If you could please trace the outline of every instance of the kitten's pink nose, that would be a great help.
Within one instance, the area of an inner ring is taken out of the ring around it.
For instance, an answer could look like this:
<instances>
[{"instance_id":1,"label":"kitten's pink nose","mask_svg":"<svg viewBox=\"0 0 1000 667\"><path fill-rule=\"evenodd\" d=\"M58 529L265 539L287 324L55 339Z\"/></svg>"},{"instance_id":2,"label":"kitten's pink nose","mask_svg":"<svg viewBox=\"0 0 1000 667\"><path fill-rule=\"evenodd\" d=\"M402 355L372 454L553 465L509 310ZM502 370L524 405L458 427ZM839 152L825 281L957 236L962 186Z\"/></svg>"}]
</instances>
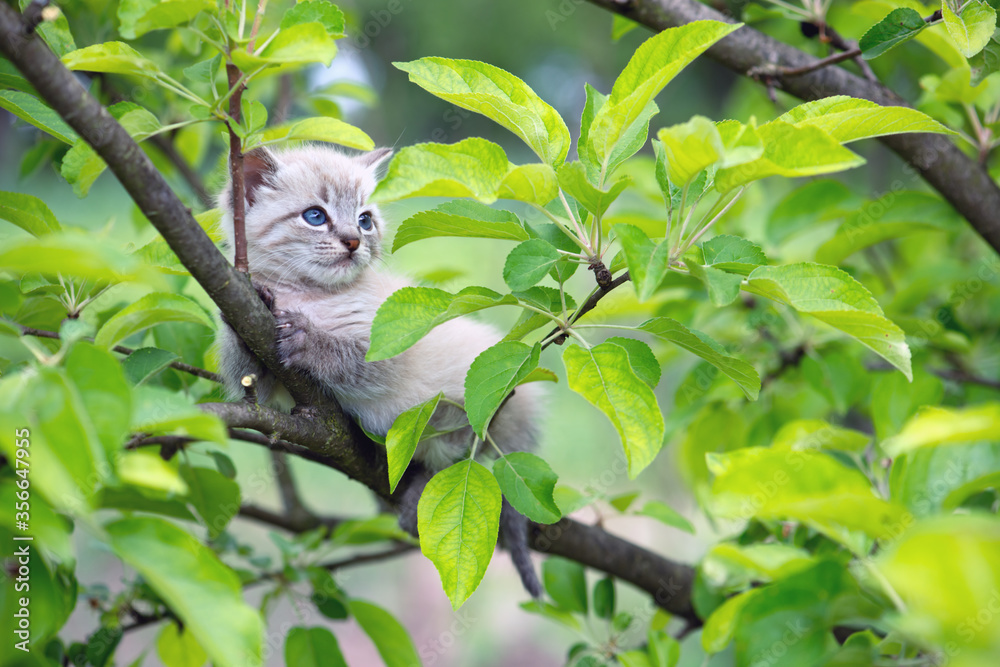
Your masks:
<instances>
[{"instance_id":1,"label":"kitten's pink nose","mask_svg":"<svg viewBox=\"0 0 1000 667\"><path fill-rule=\"evenodd\" d=\"M360 240L356 238L346 238L341 240L345 247L352 253L357 250L360 244Z\"/></svg>"}]
</instances>

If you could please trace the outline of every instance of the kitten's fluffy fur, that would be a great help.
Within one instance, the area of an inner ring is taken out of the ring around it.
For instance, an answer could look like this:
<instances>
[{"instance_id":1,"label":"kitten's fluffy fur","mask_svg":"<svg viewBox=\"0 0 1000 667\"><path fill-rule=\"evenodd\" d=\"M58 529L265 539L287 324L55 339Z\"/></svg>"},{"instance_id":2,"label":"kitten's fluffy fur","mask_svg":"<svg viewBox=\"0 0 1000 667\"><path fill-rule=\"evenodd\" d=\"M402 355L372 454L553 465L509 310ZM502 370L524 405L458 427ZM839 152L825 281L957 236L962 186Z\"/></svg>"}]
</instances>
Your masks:
<instances>
[{"instance_id":1,"label":"kitten's fluffy fur","mask_svg":"<svg viewBox=\"0 0 1000 667\"><path fill-rule=\"evenodd\" d=\"M469 318L459 318L442 324L402 354L383 361L365 362L371 324L378 308L394 291L411 285L404 279L374 267L379 259L385 224L377 208L367 201L375 187L377 166L391 153L387 148L352 157L328 148L306 147L275 155L260 149L246 155L247 195L246 230L250 271L261 292L274 298L271 307L278 323L277 346L282 363L310 373L368 432L385 435L399 413L441 392L452 401L463 402L465 374L476 356L502 338L492 327ZM258 377L259 401L288 408L287 392L259 364L228 325L219 328L222 373L232 399L242 397L241 377L254 372ZM537 438L535 416L539 390L532 385L520 386L491 422L490 434L504 452L534 449ZM421 443L414 456L433 474L467 455L474 436L469 426ZM526 521L505 505L502 532L530 593L537 595L541 592L527 556ZM427 476L405 493L401 509L401 524L412 531L416 526L416 503ZM459 409L441 403L431 424L440 430L455 428L463 419ZM231 197L228 186L219 199L221 208L229 213L223 223L232 246ZM325 213L326 223L314 227L302 215L316 207ZM366 230L363 214L370 216L371 228Z\"/></svg>"}]
</instances>

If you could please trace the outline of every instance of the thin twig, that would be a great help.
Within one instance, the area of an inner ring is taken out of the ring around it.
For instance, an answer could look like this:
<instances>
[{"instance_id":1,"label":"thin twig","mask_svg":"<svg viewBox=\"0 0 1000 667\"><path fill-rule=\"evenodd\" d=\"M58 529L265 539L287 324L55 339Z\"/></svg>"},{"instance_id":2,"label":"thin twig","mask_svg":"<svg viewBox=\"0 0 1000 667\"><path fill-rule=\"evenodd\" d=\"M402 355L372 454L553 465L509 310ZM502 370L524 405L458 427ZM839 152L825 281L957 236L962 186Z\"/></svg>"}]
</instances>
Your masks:
<instances>
[{"instance_id":1,"label":"thin twig","mask_svg":"<svg viewBox=\"0 0 1000 667\"><path fill-rule=\"evenodd\" d=\"M626 282L630 280L630 276L627 271L613 280L607 287L598 287L590 296L584 304L575 311L567 325L570 326L596 307L599 301L612 291ZM557 326L542 339L546 341L542 345L542 350L553 343L561 345L569 334L564 330Z\"/></svg>"},{"instance_id":2,"label":"thin twig","mask_svg":"<svg viewBox=\"0 0 1000 667\"><path fill-rule=\"evenodd\" d=\"M223 382L222 377L213 372L178 361L174 361L169 364L170 368L219 383ZM20 325L17 325L21 330L22 335L38 337L59 340L61 336L56 332L37 329ZM117 345L112 348L114 351L127 356L133 354L136 350L125 346ZM92 341L92 338L85 339Z\"/></svg>"},{"instance_id":3,"label":"thin twig","mask_svg":"<svg viewBox=\"0 0 1000 667\"><path fill-rule=\"evenodd\" d=\"M231 94L229 100L229 119L226 123L230 142L229 167L232 186L232 201L234 236L234 268L244 273L248 273L247 246L245 227L245 208L246 200L244 167L241 140L234 130L232 124L241 122L241 102L244 85L241 81L241 73L238 67L231 63L227 63L226 68Z\"/></svg>"}]
</instances>

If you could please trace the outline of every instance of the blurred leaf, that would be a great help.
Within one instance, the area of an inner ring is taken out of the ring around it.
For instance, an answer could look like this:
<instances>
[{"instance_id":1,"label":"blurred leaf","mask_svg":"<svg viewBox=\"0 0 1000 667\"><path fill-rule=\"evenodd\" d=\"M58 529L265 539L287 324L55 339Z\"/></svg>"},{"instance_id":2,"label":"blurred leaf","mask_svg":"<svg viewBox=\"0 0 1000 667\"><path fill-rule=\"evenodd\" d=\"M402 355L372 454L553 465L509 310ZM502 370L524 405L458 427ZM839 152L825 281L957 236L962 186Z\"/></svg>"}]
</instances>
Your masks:
<instances>
[{"instance_id":1,"label":"blurred leaf","mask_svg":"<svg viewBox=\"0 0 1000 667\"><path fill-rule=\"evenodd\" d=\"M544 524L550 524L560 520L562 513L554 501L553 493L558 477L544 460L533 454L525 452L514 452L497 458L493 466L493 472L505 499L520 513L532 521Z\"/></svg>"},{"instance_id":2,"label":"blurred leaf","mask_svg":"<svg viewBox=\"0 0 1000 667\"><path fill-rule=\"evenodd\" d=\"M438 568L444 590L454 609L458 609L479 585L490 561L497 541L501 503L501 491L496 481L486 468L471 459L452 465L434 476L423 491L418 506L418 528L422 553Z\"/></svg>"},{"instance_id":3,"label":"blurred leaf","mask_svg":"<svg viewBox=\"0 0 1000 667\"><path fill-rule=\"evenodd\" d=\"M750 273L745 290L791 306L800 312L807 313L853 337L897 368L908 378L912 380L910 352L901 329L885 317L878 303L867 289L842 270L829 266L805 263L777 267L765 266L759 267Z\"/></svg>"},{"instance_id":4,"label":"blurred leaf","mask_svg":"<svg viewBox=\"0 0 1000 667\"><path fill-rule=\"evenodd\" d=\"M680 652L681 648L679 642L662 630L650 630L648 633L648 652L651 667L675 667L680 657Z\"/></svg>"},{"instance_id":5,"label":"blurred leaf","mask_svg":"<svg viewBox=\"0 0 1000 667\"><path fill-rule=\"evenodd\" d=\"M776 449L803 450L814 450L825 449L856 453L861 454L871 440L871 436L862 432L833 425L821 420L811 420L803 419L784 423L773 437L772 447Z\"/></svg>"},{"instance_id":6,"label":"blurred leaf","mask_svg":"<svg viewBox=\"0 0 1000 667\"><path fill-rule=\"evenodd\" d=\"M126 564L135 569L184 624L212 660L220 664L241 664L246 660L260 660L263 625L259 615L243 601L239 580L233 571L219 561L217 556L186 532L162 519L150 517L120 519L105 525L112 549Z\"/></svg>"},{"instance_id":7,"label":"blurred leaf","mask_svg":"<svg viewBox=\"0 0 1000 667\"><path fill-rule=\"evenodd\" d=\"M1000 470L1000 442L953 443L945 447L927 447L913 450L895 457L890 471L889 484L892 499L905 504L916 517L924 517L955 508L973 494L987 488L996 488Z\"/></svg>"},{"instance_id":8,"label":"blurred leaf","mask_svg":"<svg viewBox=\"0 0 1000 667\"><path fill-rule=\"evenodd\" d=\"M663 444L664 430L663 417L652 390L632 371L627 350L613 343L602 343L588 350L576 345L568 347L562 354L566 366L569 387L605 413L619 433L627 457L629 478L634 479L656 456Z\"/></svg>"},{"instance_id":9,"label":"blurred leaf","mask_svg":"<svg viewBox=\"0 0 1000 667\"><path fill-rule=\"evenodd\" d=\"M162 628L156 639L156 651L157 655L166 667L201 667L208 661L208 656L200 645L192 632L180 629L176 623L168 621Z\"/></svg>"},{"instance_id":10,"label":"blurred leaf","mask_svg":"<svg viewBox=\"0 0 1000 667\"><path fill-rule=\"evenodd\" d=\"M565 123L554 109L538 97L536 93L520 79L497 67L476 61L430 57L406 63L397 62L393 65L408 74L411 81L429 92L458 106L484 115L508 129L524 140L543 161L551 165L558 165L564 161L570 145L570 135Z\"/></svg>"},{"instance_id":11,"label":"blurred leaf","mask_svg":"<svg viewBox=\"0 0 1000 667\"><path fill-rule=\"evenodd\" d=\"M687 519L663 502L654 500L647 502L638 514L651 517L656 519L662 523L693 535L695 534L695 530L692 524Z\"/></svg>"},{"instance_id":12,"label":"blurred leaf","mask_svg":"<svg viewBox=\"0 0 1000 667\"><path fill-rule=\"evenodd\" d=\"M716 475L712 487L712 510L715 515L727 518L777 520L797 520L825 534L858 554L866 553L866 543L859 532L872 538L890 537L903 520L906 511L900 506L881 499L874 492L868 479L859 471L845 467L826 454L812 451L794 451L752 447L721 454L707 454L709 469Z\"/></svg>"},{"instance_id":13,"label":"blurred leaf","mask_svg":"<svg viewBox=\"0 0 1000 667\"><path fill-rule=\"evenodd\" d=\"M567 162L559 167L557 174L560 187L596 216L603 216L608 207L613 203L629 184L629 178L618 179L607 191L594 186L588 181L585 166L580 162Z\"/></svg>"},{"instance_id":14,"label":"blurred leaf","mask_svg":"<svg viewBox=\"0 0 1000 667\"><path fill-rule=\"evenodd\" d=\"M321 627L294 627L289 632L285 642L284 654L285 664L306 667L348 667L335 636L328 629Z\"/></svg>"},{"instance_id":15,"label":"blurred leaf","mask_svg":"<svg viewBox=\"0 0 1000 667\"><path fill-rule=\"evenodd\" d=\"M384 179L379 183L371 197L372 202L386 202L411 197L424 196L471 197L485 204L490 204L497 200L497 193L507 173L508 165L506 154L498 145L481 138L470 138L453 144L424 143L403 148L394 156Z\"/></svg>"},{"instance_id":16,"label":"blurred leaf","mask_svg":"<svg viewBox=\"0 0 1000 667\"><path fill-rule=\"evenodd\" d=\"M581 627L579 620L571 613L563 610L547 602L535 599L533 599L519 604L520 608L529 613L535 614L556 622L573 630L579 631Z\"/></svg>"},{"instance_id":17,"label":"blurred leaf","mask_svg":"<svg viewBox=\"0 0 1000 667\"><path fill-rule=\"evenodd\" d=\"M760 589L751 589L728 599L721 605L714 610L705 623L701 636L701 644L706 653L713 654L723 651L733 639L737 628L741 611L752 598L759 593Z\"/></svg>"},{"instance_id":18,"label":"blurred leaf","mask_svg":"<svg viewBox=\"0 0 1000 667\"><path fill-rule=\"evenodd\" d=\"M306 568L312 588L310 599L324 616L336 620L342 620L348 618L349 614L348 607L349 603L343 590L339 587L330 571L321 567L314 566Z\"/></svg>"},{"instance_id":19,"label":"blurred leaf","mask_svg":"<svg viewBox=\"0 0 1000 667\"><path fill-rule=\"evenodd\" d=\"M118 454L128 433L132 402L131 391L126 381L120 364L112 354L85 341L81 341L74 345L66 357L66 373L73 382L95 428L95 432L109 457L113 457Z\"/></svg>"},{"instance_id":20,"label":"blurred leaf","mask_svg":"<svg viewBox=\"0 0 1000 667\"><path fill-rule=\"evenodd\" d=\"M469 421L477 435L482 439L486 437L485 433L495 413L509 394L538 364L540 349L538 345L531 347L523 343L511 341L502 341L484 351L473 361L465 379L465 406Z\"/></svg>"},{"instance_id":21,"label":"blurred leaf","mask_svg":"<svg viewBox=\"0 0 1000 667\"><path fill-rule=\"evenodd\" d=\"M905 633L921 640L957 646L970 664L988 664L1000 650L1000 615L978 612L995 608L997 595L995 582L1000 581L1000 523L995 516L970 515L966 516L942 516L921 521L876 556L876 566L907 605L898 624ZM972 661L977 656L982 662Z\"/></svg>"},{"instance_id":22,"label":"blurred leaf","mask_svg":"<svg viewBox=\"0 0 1000 667\"><path fill-rule=\"evenodd\" d=\"M826 179L818 179L810 181L794 190L778 203L771 215L768 225L768 235L773 243L783 243L790 237L809 228L817 223L841 217L862 203L845 185L837 181Z\"/></svg>"},{"instance_id":23,"label":"blurred leaf","mask_svg":"<svg viewBox=\"0 0 1000 667\"><path fill-rule=\"evenodd\" d=\"M927 26L920 14L912 8L899 8L893 10L883 19L869 29L858 42L862 52L862 57L867 60L875 58L898 45L914 37Z\"/></svg>"},{"instance_id":24,"label":"blurred leaf","mask_svg":"<svg viewBox=\"0 0 1000 667\"><path fill-rule=\"evenodd\" d=\"M167 434L192 437L198 440L206 440L225 445L228 441L228 434L225 424L216 416L199 410L188 396L182 393L176 393L160 387L142 385L134 388L131 431L163 436Z\"/></svg>"},{"instance_id":25,"label":"blurred leaf","mask_svg":"<svg viewBox=\"0 0 1000 667\"><path fill-rule=\"evenodd\" d=\"M153 284L160 284L158 277L134 258L118 250L117 245L93 233L86 233L78 229L68 229L60 232L47 234L38 238L23 238L6 240L0 252L0 265L7 271L17 274L40 274L54 278L60 276L115 283L127 280L140 280Z\"/></svg>"},{"instance_id":26,"label":"blurred leaf","mask_svg":"<svg viewBox=\"0 0 1000 667\"><path fill-rule=\"evenodd\" d=\"M899 434L885 441L882 445L887 454L894 456L923 447L983 440L1000 441L1000 403L988 403L981 405L957 409L928 406L921 408L917 415L905 424Z\"/></svg>"},{"instance_id":27,"label":"blurred leaf","mask_svg":"<svg viewBox=\"0 0 1000 667\"><path fill-rule=\"evenodd\" d=\"M395 491L397 484L405 472L428 423L435 411L439 402L443 397L443 393L439 393L430 399L406 410L399 415L394 421L386 436L385 440L389 474L390 492Z\"/></svg>"},{"instance_id":28,"label":"blurred leaf","mask_svg":"<svg viewBox=\"0 0 1000 667\"><path fill-rule=\"evenodd\" d=\"M72 144L78 140L78 135L61 118L56 112L32 95L21 91L4 90L0 92L0 107L23 120L65 143Z\"/></svg>"},{"instance_id":29,"label":"blurred leaf","mask_svg":"<svg viewBox=\"0 0 1000 667\"><path fill-rule=\"evenodd\" d=\"M432 288L405 287L393 293L379 308L372 324L370 348L365 358L369 362L390 358L411 347L437 325L460 316L486 308L502 305L517 305L516 297L504 295L482 287L468 287L455 294Z\"/></svg>"},{"instance_id":30,"label":"blurred leaf","mask_svg":"<svg viewBox=\"0 0 1000 667\"><path fill-rule=\"evenodd\" d=\"M297 122L289 127L287 135L282 138L288 141L317 141L337 144L365 151L372 150L375 145L371 138L359 128L334 118L326 117L314 117ZM320 4L319 0L311 0L311 3Z\"/></svg>"},{"instance_id":31,"label":"blurred leaf","mask_svg":"<svg viewBox=\"0 0 1000 667\"><path fill-rule=\"evenodd\" d=\"M629 269L629 274L636 288L637 296L640 301L646 301L652 296L668 272L671 246L668 240L663 241L658 244L654 242L639 228L630 224L615 224L614 231L617 239L621 243Z\"/></svg>"},{"instance_id":32,"label":"blurred leaf","mask_svg":"<svg viewBox=\"0 0 1000 667\"><path fill-rule=\"evenodd\" d=\"M529 237L517 216L509 211L494 209L474 201L451 201L440 205L434 209L420 212L403 221L398 228L393 241L393 253L408 244L421 239L445 236L487 238L520 241L526 241Z\"/></svg>"},{"instance_id":33,"label":"blurred leaf","mask_svg":"<svg viewBox=\"0 0 1000 667\"><path fill-rule=\"evenodd\" d=\"M178 321L192 322L214 329L214 323L201 306L187 297L178 294L164 293L150 293L113 315L101 328L95 338L95 344L108 349L121 340L139 331L163 322Z\"/></svg>"},{"instance_id":34,"label":"blurred leaf","mask_svg":"<svg viewBox=\"0 0 1000 667\"><path fill-rule=\"evenodd\" d=\"M551 556L543 562L542 571L545 590L561 610L587 615L588 610L588 595L584 567L578 563L559 557Z\"/></svg>"},{"instance_id":35,"label":"blurred leaf","mask_svg":"<svg viewBox=\"0 0 1000 667\"><path fill-rule=\"evenodd\" d=\"M703 334L689 330L670 318L661 317L649 320L641 324L638 328L681 347L697 355L717 368L734 381L741 388L748 399L752 401L757 399L760 388L760 379L755 369L744 361L725 355L720 345Z\"/></svg>"}]
</instances>

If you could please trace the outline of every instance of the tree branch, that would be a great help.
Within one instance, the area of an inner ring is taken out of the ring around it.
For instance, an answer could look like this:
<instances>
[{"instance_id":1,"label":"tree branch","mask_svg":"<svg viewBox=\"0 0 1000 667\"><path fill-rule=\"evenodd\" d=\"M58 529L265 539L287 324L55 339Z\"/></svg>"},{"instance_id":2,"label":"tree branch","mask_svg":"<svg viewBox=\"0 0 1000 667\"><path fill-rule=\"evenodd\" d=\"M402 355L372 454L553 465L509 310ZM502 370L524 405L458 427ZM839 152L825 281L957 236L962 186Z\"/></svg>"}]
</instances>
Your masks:
<instances>
[{"instance_id":1,"label":"tree branch","mask_svg":"<svg viewBox=\"0 0 1000 667\"><path fill-rule=\"evenodd\" d=\"M606 286L599 286L590 296L587 301L574 312L570 319L569 325L571 325L595 308L600 300L613 290L630 280L630 275L627 270L617 278L613 280ZM545 336L544 339L552 339L542 345L542 350L554 342L561 345L566 339L568 335L564 332L561 336L551 337L559 333L560 328L556 327Z\"/></svg>"},{"instance_id":2,"label":"tree branch","mask_svg":"<svg viewBox=\"0 0 1000 667\"><path fill-rule=\"evenodd\" d=\"M260 301L248 278L231 267L146 155L101 104L91 96L41 39L31 33L19 14L9 4L0 2L0 52L14 64L48 104L101 156L132 198L196 280L216 304L248 347L279 379L298 403L322 406L326 417L337 423L341 432L346 430L348 421L334 402L323 399L306 375L286 368L278 361L274 346L275 322L270 312Z\"/></svg>"},{"instance_id":3,"label":"tree branch","mask_svg":"<svg viewBox=\"0 0 1000 667\"><path fill-rule=\"evenodd\" d=\"M964 154L947 136L929 134L903 134L883 137L879 140L918 170L927 182L957 209L995 250L1000 251L1000 190L985 169ZM792 69L811 67L818 59L745 25L708 49L707 55L740 75L745 75L753 69L770 65ZM895 92L876 82L866 80L838 67L826 67L803 75L782 79L783 89L800 99L811 101L835 95L848 95L873 101L884 106L909 106ZM695 0L588 0L593 4L624 16L657 31L699 20L711 20L733 23L732 19Z\"/></svg>"}]
</instances>

